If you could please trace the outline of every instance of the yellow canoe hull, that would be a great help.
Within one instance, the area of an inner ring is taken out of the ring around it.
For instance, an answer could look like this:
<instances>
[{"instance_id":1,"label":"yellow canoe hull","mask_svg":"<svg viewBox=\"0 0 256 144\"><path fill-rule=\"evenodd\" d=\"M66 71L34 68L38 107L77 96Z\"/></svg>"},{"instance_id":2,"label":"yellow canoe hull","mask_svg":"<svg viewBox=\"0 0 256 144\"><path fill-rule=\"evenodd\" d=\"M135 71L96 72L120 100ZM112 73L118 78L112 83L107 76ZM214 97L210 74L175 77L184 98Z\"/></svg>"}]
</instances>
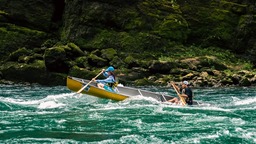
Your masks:
<instances>
[{"instance_id":1,"label":"yellow canoe hull","mask_svg":"<svg viewBox=\"0 0 256 144\"><path fill-rule=\"evenodd\" d=\"M124 95L112 92L107 91L103 89L98 88L95 84L96 83L91 83L93 84L88 85L81 93L102 98L110 99L114 100L121 101L129 97ZM78 79L71 77L67 77L67 87L71 90L75 92L77 92L78 91L88 83L87 81L85 82L80 81L80 79Z\"/></svg>"}]
</instances>

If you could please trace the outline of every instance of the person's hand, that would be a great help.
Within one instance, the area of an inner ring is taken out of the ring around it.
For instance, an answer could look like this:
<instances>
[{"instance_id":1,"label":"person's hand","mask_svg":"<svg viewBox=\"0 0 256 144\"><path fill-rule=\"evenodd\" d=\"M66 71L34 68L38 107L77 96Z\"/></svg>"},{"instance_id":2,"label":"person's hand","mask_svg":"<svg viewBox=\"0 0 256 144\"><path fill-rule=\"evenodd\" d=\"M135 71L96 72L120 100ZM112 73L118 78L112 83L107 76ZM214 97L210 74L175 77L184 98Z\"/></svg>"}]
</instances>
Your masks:
<instances>
[{"instance_id":1,"label":"person's hand","mask_svg":"<svg viewBox=\"0 0 256 144\"><path fill-rule=\"evenodd\" d=\"M170 85L174 85L176 84L172 81L170 81L169 83Z\"/></svg>"},{"instance_id":2,"label":"person's hand","mask_svg":"<svg viewBox=\"0 0 256 144\"><path fill-rule=\"evenodd\" d=\"M106 71L104 70L106 69L102 69L102 72Z\"/></svg>"},{"instance_id":3,"label":"person's hand","mask_svg":"<svg viewBox=\"0 0 256 144\"><path fill-rule=\"evenodd\" d=\"M176 84L172 81L168 82L167 81L167 86L171 86Z\"/></svg>"},{"instance_id":4,"label":"person's hand","mask_svg":"<svg viewBox=\"0 0 256 144\"><path fill-rule=\"evenodd\" d=\"M97 80L94 78L91 80L95 82Z\"/></svg>"}]
</instances>

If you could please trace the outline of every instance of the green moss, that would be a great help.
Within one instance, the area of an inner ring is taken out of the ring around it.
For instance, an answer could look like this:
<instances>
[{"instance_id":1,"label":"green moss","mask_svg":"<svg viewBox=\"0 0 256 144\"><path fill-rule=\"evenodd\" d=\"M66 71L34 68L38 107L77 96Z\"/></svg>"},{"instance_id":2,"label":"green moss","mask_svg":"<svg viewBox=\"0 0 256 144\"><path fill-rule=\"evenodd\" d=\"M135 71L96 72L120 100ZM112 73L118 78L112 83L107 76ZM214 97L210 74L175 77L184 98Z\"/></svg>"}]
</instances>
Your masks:
<instances>
[{"instance_id":1,"label":"green moss","mask_svg":"<svg viewBox=\"0 0 256 144\"><path fill-rule=\"evenodd\" d=\"M124 59L124 61L125 63L130 64L136 62L136 59L130 55L128 56Z\"/></svg>"},{"instance_id":2,"label":"green moss","mask_svg":"<svg viewBox=\"0 0 256 144\"><path fill-rule=\"evenodd\" d=\"M136 86L140 86L149 85L155 85L157 84L153 81L151 81L145 78L141 78L143 79L134 80L136 81L134 82Z\"/></svg>"},{"instance_id":3,"label":"green moss","mask_svg":"<svg viewBox=\"0 0 256 144\"><path fill-rule=\"evenodd\" d=\"M69 60L67 57L65 49L65 46L61 46L59 47L55 47L46 49L44 54L44 58L45 64L48 70L52 72L58 72L67 73L69 69L70 65Z\"/></svg>"},{"instance_id":4,"label":"green moss","mask_svg":"<svg viewBox=\"0 0 256 144\"><path fill-rule=\"evenodd\" d=\"M197 63L203 62L202 65L207 67L210 68L223 70L227 68L235 70L237 69L249 69L253 67L253 64L245 60L241 59L240 59L233 53L232 53L228 50L224 50L216 47L212 47L204 48L192 46L188 47L180 46L175 48L173 48L172 51L173 52L168 55L163 55L159 57L159 60L162 61L176 62L176 63L180 60L190 59L190 63L193 63L193 61L198 61Z\"/></svg>"},{"instance_id":5,"label":"green moss","mask_svg":"<svg viewBox=\"0 0 256 144\"><path fill-rule=\"evenodd\" d=\"M71 48L71 53L75 54L73 55L82 56L86 54L76 45L77 44L72 43L68 43L67 46Z\"/></svg>"},{"instance_id":6,"label":"green moss","mask_svg":"<svg viewBox=\"0 0 256 144\"><path fill-rule=\"evenodd\" d=\"M52 47L59 41L56 39L48 39L42 43L41 47L48 48Z\"/></svg>"},{"instance_id":7,"label":"green moss","mask_svg":"<svg viewBox=\"0 0 256 144\"><path fill-rule=\"evenodd\" d=\"M16 61L20 58L19 57L23 56L27 56L31 54L33 52L31 50L27 50L24 46L23 48L21 48L15 51L10 54L9 59L11 61Z\"/></svg>"},{"instance_id":8,"label":"green moss","mask_svg":"<svg viewBox=\"0 0 256 144\"><path fill-rule=\"evenodd\" d=\"M116 50L112 48L107 48L109 49L105 49L101 50L102 55L101 53L102 58L109 59L107 60L112 60L115 56L116 54L117 56L117 51Z\"/></svg>"},{"instance_id":9,"label":"green moss","mask_svg":"<svg viewBox=\"0 0 256 144\"><path fill-rule=\"evenodd\" d=\"M117 68L121 68L125 66L125 63L124 63L122 58L120 58L117 56L116 56L108 63L111 65Z\"/></svg>"},{"instance_id":10,"label":"green moss","mask_svg":"<svg viewBox=\"0 0 256 144\"><path fill-rule=\"evenodd\" d=\"M40 60L42 61L35 61L34 63L30 64L23 64L12 62L5 63L3 66L2 64L0 68L3 73L4 78L8 80L11 80L15 82L24 82L37 83L45 85L65 85L66 79L66 74L55 73L51 73L47 72L44 63L44 61Z\"/></svg>"},{"instance_id":11,"label":"green moss","mask_svg":"<svg viewBox=\"0 0 256 144\"><path fill-rule=\"evenodd\" d=\"M88 67L88 61L87 57L79 57L75 59L76 65L81 68L85 68Z\"/></svg>"},{"instance_id":12,"label":"green moss","mask_svg":"<svg viewBox=\"0 0 256 144\"><path fill-rule=\"evenodd\" d=\"M4 58L12 52L16 50L21 47L25 47L29 49L33 47L37 47L41 45L42 41L45 39L46 35L47 34L41 31L34 30L23 27L18 26L10 24L6 24L0 23L0 38L1 36L0 43L0 54L1 58Z\"/></svg>"},{"instance_id":13,"label":"green moss","mask_svg":"<svg viewBox=\"0 0 256 144\"><path fill-rule=\"evenodd\" d=\"M155 33L165 38L174 40L183 41L187 39L187 36L189 32L188 25L187 21L180 15L175 14L171 14L165 18L160 24L158 28L157 27Z\"/></svg>"},{"instance_id":14,"label":"green moss","mask_svg":"<svg viewBox=\"0 0 256 144\"><path fill-rule=\"evenodd\" d=\"M0 15L7 15L9 14L4 11L0 10Z\"/></svg>"},{"instance_id":15,"label":"green moss","mask_svg":"<svg viewBox=\"0 0 256 144\"><path fill-rule=\"evenodd\" d=\"M88 57L88 62L91 66L98 67L102 67L108 65L108 61L107 60L97 56L97 55L91 53Z\"/></svg>"},{"instance_id":16,"label":"green moss","mask_svg":"<svg viewBox=\"0 0 256 144\"><path fill-rule=\"evenodd\" d=\"M68 74L70 76L72 76L86 79L90 80L94 77L100 72L98 71L92 71L84 68L80 68L76 66L75 66L71 68Z\"/></svg>"},{"instance_id":17,"label":"green moss","mask_svg":"<svg viewBox=\"0 0 256 144\"><path fill-rule=\"evenodd\" d=\"M219 6L223 8L224 9L235 12L236 13L240 14L244 14L246 11L246 9L248 5L235 3L236 2L230 2L225 0L221 0Z\"/></svg>"}]
</instances>

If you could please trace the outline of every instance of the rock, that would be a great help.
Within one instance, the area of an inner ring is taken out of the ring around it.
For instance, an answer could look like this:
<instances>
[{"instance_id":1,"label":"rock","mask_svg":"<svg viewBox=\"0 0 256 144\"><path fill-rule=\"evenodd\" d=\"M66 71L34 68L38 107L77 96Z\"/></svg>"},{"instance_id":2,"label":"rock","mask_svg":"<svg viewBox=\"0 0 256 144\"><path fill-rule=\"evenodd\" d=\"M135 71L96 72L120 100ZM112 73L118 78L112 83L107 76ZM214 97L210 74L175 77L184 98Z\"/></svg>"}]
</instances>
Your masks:
<instances>
[{"instance_id":1,"label":"rock","mask_svg":"<svg viewBox=\"0 0 256 144\"><path fill-rule=\"evenodd\" d=\"M155 76L149 76L148 79L150 81L156 81L158 78Z\"/></svg>"},{"instance_id":2,"label":"rock","mask_svg":"<svg viewBox=\"0 0 256 144\"><path fill-rule=\"evenodd\" d=\"M238 74L242 76L244 76L249 74L251 73L247 70L242 70L237 73Z\"/></svg>"},{"instance_id":3,"label":"rock","mask_svg":"<svg viewBox=\"0 0 256 144\"><path fill-rule=\"evenodd\" d=\"M47 30L49 29L53 19L54 8L54 4L53 1L49 0L38 0L34 1L20 0L15 0L11 1L5 0L1 0L0 5L0 9L8 13L7 18L12 22L34 28L43 30Z\"/></svg>"},{"instance_id":4,"label":"rock","mask_svg":"<svg viewBox=\"0 0 256 144\"><path fill-rule=\"evenodd\" d=\"M239 84L240 82L238 81L240 81L242 77L241 76L237 74L233 74L231 77L232 80L235 85Z\"/></svg>"},{"instance_id":5,"label":"rock","mask_svg":"<svg viewBox=\"0 0 256 144\"><path fill-rule=\"evenodd\" d=\"M79 57L75 59L75 62L77 66L81 68L85 68L89 66L88 63L88 58L84 56L83 57Z\"/></svg>"},{"instance_id":6,"label":"rock","mask_svg":"<svg viewBox=\"0 0 256 144\"><path fill-rule=\"evenodd\" d=\"M254 86L256 83L256 74L254 77L250 79L250 81Z\"/></svg>"},{"instance_id":7,"label":"rock","mask_svg":"<svg viewBox=\"0 0 256 144\"><path fill-rule=\"evenodd\" d=\"M210 75L206 72L202 72L199 74L201 76L199 77L206 78Z\"/></svg>"},{"instance_id":8,"label":"rock","mask_svg":"<svg viewBox=\"0 0 256 144\"><path fill-rule=\"evenodd\" d=\"M248 78L244 77L243 76L239 83L240 86L251 86L251 83Z\"/></svg>"},{"instance_id":9,"label":"rock","mask_svg":"<svg viewBox=\"0 0 256 144\"><path fill-rule=\"evenodd\" d=\"M94 71L90 70L87 68L80 68L76 66L73 66L69 71L68 75L72 76L86 79L90 80L97 75L100 71L101 70L96 70ZM102 78L100 75L99 78Z\"/></svg>"},{"instance_id":10,"label":"rock","mask_svg":"<svg viewBox=\"0 0 256 144\"><path fill-rule=\"evenodd\" d=\"M154 61L156 60L152 61L150 66L149 67L149 71L153 73L168 74L170 73L171 69L176 68L177 64L173 62L159 61Z\"/></svg>"},{"instance_id":11,"label":"rock","mask_svg":"<svg viewBox=\"0 0 256 144\"><path fill-rule=\"evenodd\" d=\"M127 56L124 60L124 61L128 66L128 68L136 67L140 66L139 65L138 61L132 56L131 55Z\"/></svg>"},{"instance_id":12,"label":"rock","mask_svg":"<svg viewBox=\"0 0 256 144\"><path fill-rule=\"evenodd\" d=\"M227 69L226 65L221 62L223 61L219 61L215 56L202 56L204 57L200 57L200 64L198 64L198 68L202 68L206 69L204 68L209 68L222 71L226 69Z\"/></svg>"},{"instance_id":13,"label":"rock","mask_svg":"<svg viewBox=\"0 0 256 144\"><path fill-rule=\"evenodd\" d=\"M1 71L3 74L4 79L12 81L16 83L17 82L23 82L36 83L44 85L65 85L66 83L66 77L67 75L59 73L51 73L47 71L43 60L37 60L30 64L21 63L9 62L1 66Z\"/></svg>"},{"instance_id":14,"label":"rock","mask_svg":"<svg viewBox=\"0 0 256 144\"><path fill-rule=\"evenodd\" d=\"M200 61L198 57L194 58L189 58L183 59L179 62L186 64L186 66L190 67L188 68L192 70L197 70L197 67L199 63L200 65Z\"/></svg>"},{"instance_id":15,"label":"rock","mask_svg":"<svg viewBox=\"0 0 256 144\"><path fill-rule=\"evenodd\" d=\"M0 70L0 79L3 79L3 74Z\"/></svg>"},{"instance_id":16,"label":"rock","mask_svg":"<svg viewBox=\"0 0 256 144\"><path fill-rule=\"evenodd\" d=\"M83 56L86 54L75 44L73 43L68 43L67 45L70 49L71 47L71 54L70 55L74 57Z\"/></svg>"},{"instance_id":17,"label":"rock","mask_svg":"<svg viewBox=\"0 0 256 144\"><path fill-rule=\"evenodd\" d=\"M154 81L149 81L148 79L144 78L140 79L135 80L134 84L137 86L151 85L155 85Z\"/></svg>"},{"instance_id":18,"label":"rock","mask_svg":"<svg viewBox=\"0 0 256 144\"><path fill-rule=\"evenodd\" d=\"M46 65L47 70L51 71L52 72L60 72L67 73L69 69L69 67L68 62L67 64L68 59L66 55L65 48L64 46L59 46L61 47L55 47L46 49L44 55L45 67Z\"/></svg>"},{"instance_id":19,"label":"rock","mask_svg":"<svg viewBox=\"0 0 256 144\"><path fill-rule=\"evenodd\" d=\"M91 66L98 67L103 67L107 65L108 65L108 64L107 60L97 56L98 55L96 55L92 53L88 56L88 62Z\"/></svg>"},{"instance_id":20,"label":"rock","mask_svg":"<svg viewBox=\"0 0 256 144\"><path fill-rule=\"evenodd\" d=\"M11 61L18 61L18 59L23 59L19 57L23 57L28 56L33 53L32 52L32 51L27 49L24 47L22 48L21 48L15 51L10 54L9 59Z\"/></svg>"},{"instance_id":21,"label":"rock","mask_svg":"<svg viewBox=\"0 0 256 144\"><path fill-rule=\"evenodd\" d=\"M117 54L117 51L116 50L112 48L107 48L109 49L105 49L101 50L101 57L110 61L114 59L114 58Z\"/></svg>"},{"instance_id":22,"label":"rock","mask_svg":"<svg viewBox=\"0 0 256 144\"><path fill-rule=\"evenodd\" d=\"M121 68L125 66L125 64L122 59L117 56L116 56L108 63L111 65L117 68Z\"/></svg>"},{"instance_id":23,"label":"rock","mask_svg":"<svg viewBox=\"0 0 256 144\"><path fill-rule=\"evenodd\" d=\"M233 82L231 78L230 77L226 77L219 82L223 85L233 85Z\"/></svg>"},{"instance_id":24,"label":"rock","mask_svg":"<svg viewBox=\"0 0 256 144\"><path fill-rule=\"evenodd\" d=\"M190 73L182 77L183 80L191 80L196 76L192 73Z\"/></svg>"},{"instance_id":25,"label":"rock","mask_svg":"<svg viewBox=\"0 0 256 144\"><path fill-rule=\"evenodd\" d=\"M217 70L213 70L212 73L213 71L214 76L220 77L221 75L222 77L222 73L221 72Z\"/></svg>"}]
</instances>

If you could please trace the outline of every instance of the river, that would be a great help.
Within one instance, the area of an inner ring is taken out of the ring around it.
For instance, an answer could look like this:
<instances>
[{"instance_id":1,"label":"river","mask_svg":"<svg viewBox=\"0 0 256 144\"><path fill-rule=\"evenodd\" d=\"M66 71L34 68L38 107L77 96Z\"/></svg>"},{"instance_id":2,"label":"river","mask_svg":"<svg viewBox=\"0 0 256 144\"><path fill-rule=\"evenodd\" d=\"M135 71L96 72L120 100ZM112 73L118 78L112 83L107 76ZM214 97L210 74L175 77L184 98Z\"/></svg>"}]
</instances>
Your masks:
<instances>
[{"instance_id":1,"label":"river","mask_svg":"<svg viewBox=\"0 0 256 144\"><path fill-rule=\"evenodd\" d=\"M193 89L196 100L205 104L202 106L180 106L167 103L161 103L153 99L142 97L130 98L119 102L90 96L81 94L76 94L70 91L65 86L48 87L37 85L0 85L0 113L1 117L0 126L0 143L71 143L114 144L126 143L153 144L165 144L175 143L179 144L190 143L200 143L204 144L211 143L256 143L256 87L216 88ZM149 91L171 95L176 95L173 89L165 87L141 87Z\"/></svg>"}]
</instances>

